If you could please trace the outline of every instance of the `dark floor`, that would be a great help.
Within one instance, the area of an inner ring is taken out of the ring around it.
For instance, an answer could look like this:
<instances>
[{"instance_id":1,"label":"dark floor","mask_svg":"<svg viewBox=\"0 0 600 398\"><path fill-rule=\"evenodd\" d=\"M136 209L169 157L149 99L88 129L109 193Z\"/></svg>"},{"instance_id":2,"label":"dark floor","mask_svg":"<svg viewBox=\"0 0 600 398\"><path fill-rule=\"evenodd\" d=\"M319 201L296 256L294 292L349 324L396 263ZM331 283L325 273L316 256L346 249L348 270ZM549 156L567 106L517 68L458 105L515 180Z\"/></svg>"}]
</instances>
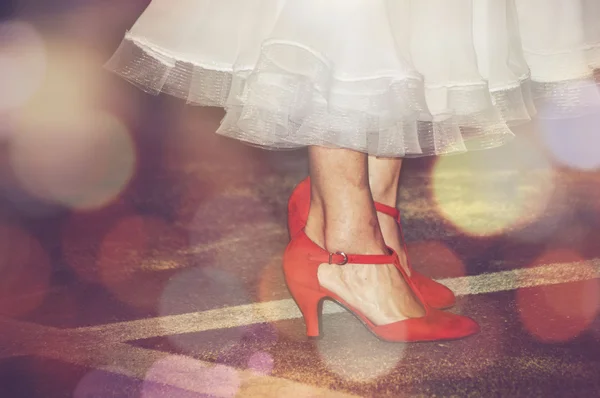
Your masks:
<instances>
[{"instance_id":1,"label":"dark floor","mask_svg":"<svg viewBox=\"0 0 600 398\"><path fill-rule=\"evenodd\" d=\"M324 338L315 341L304 338L304 324L284 285L281 269L282 252L287 242L286 201L293 187L307 174L306 152L266 152L213 135L221 115L221 110L192 108L167 97L149 97L101 70L100 65L144 4L134 2L115 13L116 2L80 4L62 0L60 8L25 7L24 16L44 39L45 81L23 109L7 115L0 138L0 397L69 397L320 397L351 396L588 397L600 395L600 248L597 235L600 224L600 143L597 133L600 115L565 121L536 122L519 128L514 143L499 149L437 159L416 159L405 161L399 205L414 267L450 286L460 296L454 311L471 316L482 325L480 335L451 343L389 344L375 339L352 315L333 304L325 305Z\"/></svg>"}]
</instances>

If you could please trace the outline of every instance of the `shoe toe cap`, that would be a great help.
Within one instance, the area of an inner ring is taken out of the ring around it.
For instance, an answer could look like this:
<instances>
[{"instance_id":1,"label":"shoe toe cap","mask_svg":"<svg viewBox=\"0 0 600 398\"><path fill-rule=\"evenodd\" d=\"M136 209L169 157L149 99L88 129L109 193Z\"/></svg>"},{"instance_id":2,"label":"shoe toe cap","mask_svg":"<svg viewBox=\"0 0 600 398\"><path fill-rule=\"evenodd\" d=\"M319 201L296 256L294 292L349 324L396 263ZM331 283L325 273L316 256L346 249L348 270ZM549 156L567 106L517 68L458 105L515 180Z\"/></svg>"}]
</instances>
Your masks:
<instances>
[{"instance_id":1,"label":"shoe toe cap","mask_svg":"<svg viewBox=\"0 0 600 398\"><path fill-rule=\"evenodd\" d=\"M439 320L440 329L444 331L447 338L450 339L456 339L469 336L479 332L480 331L480 327L478 323L469 317L436 310L436 316Z\"/></svg>"},{"instance_id":2,"label":"shoe toe cap","mask_svg":"<svg viewBox=\"0 0 600 398\"><path fill-rule=\"evenodd\" d=\"M439 309L443 309L451 307L455 304L456 300L454 293L447 287L413 270L413 274L411 278L415 283L423 296L423 298L429 306Z\"/></svg>"}]
</instances>

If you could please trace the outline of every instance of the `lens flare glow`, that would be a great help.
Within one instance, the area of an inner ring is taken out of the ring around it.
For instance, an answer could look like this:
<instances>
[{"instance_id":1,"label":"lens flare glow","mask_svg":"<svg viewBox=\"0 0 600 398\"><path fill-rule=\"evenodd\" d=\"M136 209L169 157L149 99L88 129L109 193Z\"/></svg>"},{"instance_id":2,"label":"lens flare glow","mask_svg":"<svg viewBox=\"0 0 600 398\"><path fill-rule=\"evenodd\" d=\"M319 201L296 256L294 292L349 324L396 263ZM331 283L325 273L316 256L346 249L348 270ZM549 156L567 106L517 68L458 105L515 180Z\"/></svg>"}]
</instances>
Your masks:
<instances>
[{"instance_id":1,"label":"lens flare glow","mask_svg":"<svg viewBox=\"0 0 600 398\"><path fill-rule=\"evenodd\" d=\"M578 336L588 328L600 311L600 279L595 279L552 285L548 285L519 289L517 293L517 303L524 328L534 337L545 342L562 342L570 340ZM556 263L567 263L576 262L578 267L593 267L587 263L576 253L566 250L554 250L546 253L533 262L532 266Z\"/></svg>"},{"instance_id":2,"label":"lens flare glow","mask_svg":"<svg viewBox=\"0 0 600 398\"><path fill-rule=\"evenodd\" d=\"M470 153L462 156L442 157L436 162L432 175L433 195L439 212L464 233L476 236L489 236L502 233L509 229L529 224L537 219L543 212L554 190L554 172L547 160L536 147L523 139L518 145L518 149L514 146L493 150Z\"/></svg>"}]
</instances>

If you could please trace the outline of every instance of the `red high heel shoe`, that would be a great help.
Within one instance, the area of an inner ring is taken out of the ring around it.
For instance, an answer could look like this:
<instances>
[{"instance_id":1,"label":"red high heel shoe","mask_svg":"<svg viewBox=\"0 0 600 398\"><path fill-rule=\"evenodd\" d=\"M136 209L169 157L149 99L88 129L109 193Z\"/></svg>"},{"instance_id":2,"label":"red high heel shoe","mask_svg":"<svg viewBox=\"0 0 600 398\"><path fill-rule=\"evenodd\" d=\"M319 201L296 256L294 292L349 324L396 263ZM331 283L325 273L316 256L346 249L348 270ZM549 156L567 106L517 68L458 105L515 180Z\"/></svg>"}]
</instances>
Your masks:
<instances>
[{"instance_id":1,"label":"red high heel shoe","mask_svg":"<svg viewBox=\"0 0 600 398\"><path fill-rule=\"evenodd\" d=\"M392 255L349 255L342 253L331 254L321 248L313 242L302 231L297 233L288 246L284 255L284 271L286 282L291 293L302 313L306 324L307 336L317 338L320 334L319 320L322 300L327 298L335 301L356 315L371 332L380 339L392 342L411 342L445 340L451 340L466 337L479 331L479 325L470 318L434 309L426 304L421 294L400 264L396 253L391 250ZM425 315L417 318L411 318L383 325L376 325L363 314L355 309L336 294L322 287L319 283L317 274L319 266L324 263L335 264L342 266L349 263L364 264L394 264L408 284L410 288L421 302L425 311Z\"/></svg>"},{"instance_id":2,"label":"red high heel shoe","mask_svg":"<svg viewBox=\"0 0 600 398\"><path fill-rule=\"evenodd\" d=\"M452 307L456 301L455 295L450 289L413 269L407 257L409 267L412 280L423 295L424 301L432 307L438 309L446 309ZM288 226L290 234L292 238L305 228L310 205L310 176L298 184L290 197L288 204ZM408 254L402 231L400 220L400 213L396 208L376 202L375 205L377 211L392 217L397 221L400 231L405 252Z\"/></svg>"}]
</instances>

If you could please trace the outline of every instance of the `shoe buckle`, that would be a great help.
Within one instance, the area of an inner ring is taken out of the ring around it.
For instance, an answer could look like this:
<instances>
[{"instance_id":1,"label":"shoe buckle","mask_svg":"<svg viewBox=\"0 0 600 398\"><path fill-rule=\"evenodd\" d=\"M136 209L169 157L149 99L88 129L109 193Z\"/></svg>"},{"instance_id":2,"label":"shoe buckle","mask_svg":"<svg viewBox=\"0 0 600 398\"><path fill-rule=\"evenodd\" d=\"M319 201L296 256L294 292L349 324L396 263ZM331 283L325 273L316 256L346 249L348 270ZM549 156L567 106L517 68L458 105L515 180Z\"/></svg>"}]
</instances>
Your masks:
<instances>
[{"instance_id":1,"label":"shoe buckle","mask_svg":"<svg viewBox=\"0 0 600 398\"><path fill-rule=\"evenodd\" d=\"M346 265L348 262L348 256L343 252L339 252L339 251L335 253L335 255L342 256L342 262L336 263L333 262L333 257L334 253L329 253L329 264L333 264L343 266L341 265Z\"/></svg>"}]
</instances>

